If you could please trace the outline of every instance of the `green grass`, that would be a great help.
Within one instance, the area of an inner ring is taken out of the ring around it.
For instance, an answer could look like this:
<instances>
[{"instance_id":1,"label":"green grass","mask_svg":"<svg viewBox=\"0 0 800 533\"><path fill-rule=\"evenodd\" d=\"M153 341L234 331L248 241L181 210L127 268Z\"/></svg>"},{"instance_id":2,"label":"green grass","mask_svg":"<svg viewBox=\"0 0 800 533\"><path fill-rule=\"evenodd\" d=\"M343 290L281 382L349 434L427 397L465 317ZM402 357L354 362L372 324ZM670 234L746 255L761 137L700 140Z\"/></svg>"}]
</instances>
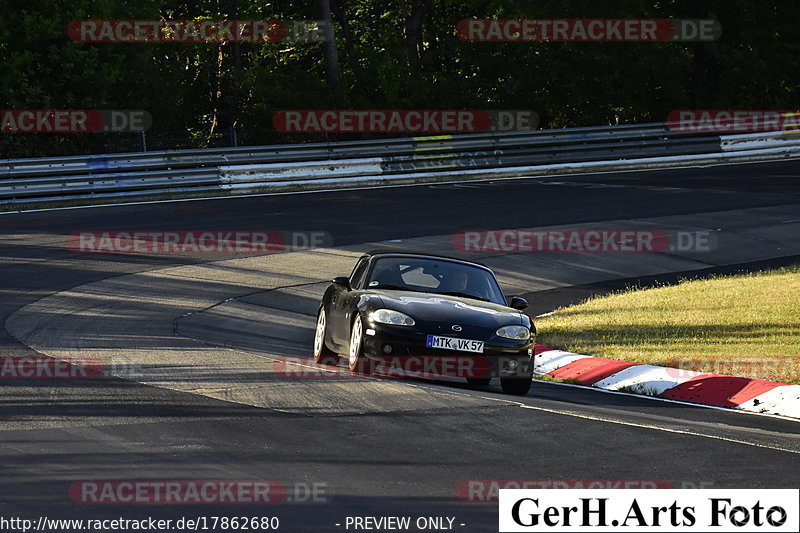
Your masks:
<instances>
[{"instance_id":1,"label":"green grass","mask_svg":"<svg viewBox=\"0 0 800 533\"><path fill-rule=\"evenodd\" d=\"M588 300L580 304L558 310L552 315L537 320L538 342L552 348L626 361L800 384L800 266L749 274L715 277L703 280L683 281L676 285L644 289L632 289Z\"/></svg>"}]
</instances>

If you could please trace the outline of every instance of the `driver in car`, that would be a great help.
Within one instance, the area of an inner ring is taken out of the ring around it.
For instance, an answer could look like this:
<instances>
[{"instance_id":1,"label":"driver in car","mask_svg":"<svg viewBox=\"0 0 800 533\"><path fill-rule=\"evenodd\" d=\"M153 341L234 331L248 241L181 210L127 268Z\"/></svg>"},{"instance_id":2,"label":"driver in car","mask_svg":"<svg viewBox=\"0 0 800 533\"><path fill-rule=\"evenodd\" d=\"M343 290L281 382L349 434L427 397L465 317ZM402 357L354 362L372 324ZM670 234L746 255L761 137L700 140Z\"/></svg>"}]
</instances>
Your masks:
<instances>
[{"instance_id":1,"label":"driver in car","mask_svg":"<svg viewBox=\"0 0 800 533\"><path fill-rule=\"evenodd\" d=\"M467 271L459 271L454 274L448 276L446 288L446 292L459 292L463 293L467 292L467 288L469 284L469 277Z\"/></svg>"},{"instance_id":2,"label":"driver in car","mask_svg":"<svg viewBox=\"0 0 800 533\"><path fill-rule=\"evenodd\" d=\"M449 275L448 275L440 286L440 291L446 293L458 293L464 295L468 295L482 299L487 299L479 287L480 283L476 287L475 280L471 279L470 273L465 270L459 270Z\"/></svg>"}]
</instances>

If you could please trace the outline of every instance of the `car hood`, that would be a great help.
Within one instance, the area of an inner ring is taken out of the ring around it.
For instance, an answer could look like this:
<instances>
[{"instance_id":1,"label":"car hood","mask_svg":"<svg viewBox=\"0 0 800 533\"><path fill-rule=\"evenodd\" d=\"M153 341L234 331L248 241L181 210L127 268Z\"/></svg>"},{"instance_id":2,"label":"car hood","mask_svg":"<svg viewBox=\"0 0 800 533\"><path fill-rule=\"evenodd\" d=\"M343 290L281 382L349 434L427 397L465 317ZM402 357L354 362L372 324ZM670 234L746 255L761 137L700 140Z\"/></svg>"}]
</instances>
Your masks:
<instances>
[{"instance_id":1,"label":"car hood","mask_svg":"<svg viewBox=\"0 0 800 533\"><path fill-rule=\"evenodd\" d=\"M381 299L383 307L402 312L419 321L442 322L498 327L506 325L522 325L526 324L522 313L507 306L463 297L416 292L391 290L385 289L372 291Z\"/></svg>"}]
</instances>

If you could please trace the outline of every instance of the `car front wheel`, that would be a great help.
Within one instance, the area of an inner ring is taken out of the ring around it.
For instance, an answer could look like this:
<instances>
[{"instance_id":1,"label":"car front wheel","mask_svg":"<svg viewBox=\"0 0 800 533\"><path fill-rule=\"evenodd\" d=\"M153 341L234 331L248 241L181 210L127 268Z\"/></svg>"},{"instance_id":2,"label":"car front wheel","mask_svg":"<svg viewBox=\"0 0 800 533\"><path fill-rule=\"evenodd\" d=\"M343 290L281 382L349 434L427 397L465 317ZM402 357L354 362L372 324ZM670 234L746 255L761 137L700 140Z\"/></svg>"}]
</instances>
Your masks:
<instances>
[{"instance_id":1,"label":"car front wheel","mask_svg":"<svg viewBox=\"0 0 800 533\"><path fill-rule=\"evenodd\" d=\"M348 357L348 363L349 369L353 372L361 374L372 374L373 370L372 366L372 362L363 355L363 327L360 315L357 314L352 324L351 329L350 341Z\"/></svg>"},{"instance_id":2,"label":"car front wheel","mask_svg":"<svg viewBox=\"0 0 800 533\"><path fill-rule=\"evenodd\" d=\"M339 358L337 354L326 346L325 341L327 326L327 316L324 308L321 308L318 314L313 349L313 359L315 363L326 365L338 366Z\"/></svg>"},{"instance_id":3,"label":"car front wheel","mask_svg":"<svg viewBox=\"0 0 800 533\"><path fill-rule=\"evenodd\" d=\"M529 391L533 382L530 377L526 378L501 378L501 388L504 393L514 395L526 395Z\"/></svg>"}]
</instances>

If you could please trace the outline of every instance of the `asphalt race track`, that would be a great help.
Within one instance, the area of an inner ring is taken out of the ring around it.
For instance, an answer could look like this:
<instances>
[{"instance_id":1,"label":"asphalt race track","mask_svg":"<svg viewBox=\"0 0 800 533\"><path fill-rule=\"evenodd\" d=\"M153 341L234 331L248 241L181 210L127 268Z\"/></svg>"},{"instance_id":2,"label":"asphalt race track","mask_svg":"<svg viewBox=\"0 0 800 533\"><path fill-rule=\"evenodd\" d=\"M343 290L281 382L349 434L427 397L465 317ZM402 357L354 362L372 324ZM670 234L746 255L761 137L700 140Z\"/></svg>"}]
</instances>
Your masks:
<instances>
[{"instance_id":1,"label":"asphalt race track","mask_svg":"<svg viewBox=\"0 0 800 533\"><path fill-rule=\"evenodd\" d=\"M469 480L610 481L655 483L676 488L796 488L800 472L800 422L696 407L538 381L523 399L502 395L497 386L481 389L434 381L342 377L337 380L282 380L268 374L271 342L262 342L258 331L215 330L226 318L253 326L258 310L283 308L289 319L269 327L292 329L294 336L277 348L307 356L307 346L288 341L312 336L314 294L345 267L367 243L390 241L417 242L466 229L536 228L667 217L696 220L710 216L736 223L744 212L753 226L769 214L775 229L752 235L768 249L752 261L800 255L792 234L799 234L800 164L781 162L704 168L362 190L48 211L0 215L0 356L24 356L36 353L17 339L23 319L36 321L25 334L45 353L116 352L126 361L158 369L146 379L2 379L0 407L3 475L0 479L0 516L66 518L278 516L284 531L344 531L347 516L453 517L453 530L497 531L497 506L481 491L464 491ZM231 256L76 254L65 247L71 232L95 230L217 230L327 231L335 248L307 263ZM69 497L71 483L94 480L272 480L289 487L289 500L271 505L170 505L78 503ZM641 264L616 263L603 271L603 280L682 270L694 259L660 256ZM69 315L69 299L111 293L106 317L81 311ZM555 305L534 293L558 285L545 270L527 289L519 279L514 288L533 296L536 313ZM590 282L594 258L567 256L558 259L564 269L574 266L573 285ZM279 306L270 290L290 284L290 275L304 279L302 295L289 291ZM745 263L746 249L725 250L726 264ZM149 318L163 315L173 319L150 329ZM279 265L266 275L251 266L255 264ZM130 302L139 290L149 290L151 296ZM103 330L82 328L104 319ZM205 312L182 318L186 308ZM57 302L65 305L59 315L51 310ZM316 485L318 502L306 491Z\"/></svg>"}]
</instances>

